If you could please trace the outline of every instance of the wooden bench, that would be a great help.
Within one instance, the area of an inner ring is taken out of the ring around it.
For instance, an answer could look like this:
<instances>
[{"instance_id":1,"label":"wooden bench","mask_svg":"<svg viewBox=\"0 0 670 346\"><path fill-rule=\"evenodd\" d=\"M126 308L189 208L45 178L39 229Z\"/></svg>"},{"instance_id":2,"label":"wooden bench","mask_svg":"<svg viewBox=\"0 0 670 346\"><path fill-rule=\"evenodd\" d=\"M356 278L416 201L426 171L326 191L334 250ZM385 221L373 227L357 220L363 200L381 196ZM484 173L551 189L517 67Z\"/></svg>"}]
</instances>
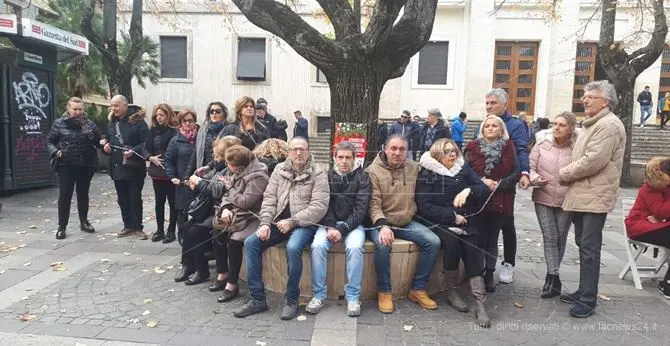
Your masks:
<instances>
[{"instance_id":1,"label":"wooden bench","mask_svg":"<svg viewBox=\"0 0 670 346\"><path fill-rule=\"evenodd\" d=\"M391 254L391 278L394 298L401 298L406 297L410 289L416 266L419 258L420 250L413 242L397 239L393 243ZM265 251L263 261L263 277L266 289L281 293L285 292L287 280L287 263L284 242ZM340 242L332 247L328 255L327 285L328 287L328 299L339 299L344 297L344 286L347 280L345 266L346 260L344 243ZM364 245L364 264L360 300L377 300L377 295L376 275L374 262L375 248L374 243L366 241ZM311 250L309 246L303 253L303 269L300 283L301 297L312 297L311 278ZM429 281L428 290L430 294L441 292L445 290L445 284L443 270L442 249L440 251ZM239 278L246 281L246 272L244 264ZM463 271L461 262L459 283L463 281Z\"/></svg>"}]
</instances>

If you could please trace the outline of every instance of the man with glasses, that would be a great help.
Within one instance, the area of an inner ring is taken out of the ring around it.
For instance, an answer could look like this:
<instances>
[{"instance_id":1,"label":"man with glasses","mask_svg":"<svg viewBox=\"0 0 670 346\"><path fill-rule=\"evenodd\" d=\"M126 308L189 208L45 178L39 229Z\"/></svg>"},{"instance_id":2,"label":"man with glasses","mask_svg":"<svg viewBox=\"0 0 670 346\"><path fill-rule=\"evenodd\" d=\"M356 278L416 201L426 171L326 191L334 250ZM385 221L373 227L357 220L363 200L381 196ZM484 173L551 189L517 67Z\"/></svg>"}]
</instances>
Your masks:
<instances>
[{"instance_id":1,"label":"man with glasses","mask_svg":"<svg viewBox=\"0 0 670 346\"><path fill-rule=\"evenodd\" d=\"M314 314L319 312L324 305L327 297L327 286L326 281L328 252L333 244L343 240L345 244L347 283L345 287L345 297L347 301L347 315L351 317L359 316L361 305L359 301L364 260L364 254L363 247L365 239L365 231L362 224L368 213L370 193L370 183L362 167L355 167L356 149L351 142L341 142L336 145L334 156L335 165L328 173L330 189L330 202L327 214L321 223L327 227L320 227L317 231L312 246L312 260L311 264L313 297L306 307L306 311Z\"/></svg>"},{"instance_id":2,"label":"man with glasses","mask_svg":"<svg viewBox=\"0 0 670 346\"><path fill-rule=\"evenodd\" d=\"M584 89L583 103L586 117L583 123L584 127L573 147L571 163L559 171L559 184L569 185L562 207L564 211L572 212L573 222L575 226L575 242L579 248L580 262L579 288L573 293L560 296L561 302L573 304L569 314L580 319L594 315L597 301L603 228L608 214L613 210L618 194L626 140L624 125L621 121L611 110L617 108L618 100L614 86L607 81L595 81L587 84Z\"/></svg>"},{"instance_id":3,"label":"man with glasses","mask_svg":"<svg viewBox=\"0 0 670 346\"><path fill-rule=\"evenodd\" d=\"M409 110L404 110L401 114L400 118L396 123L392 125L388 135L390 136L395 135L399 135L405 138L408 142L407 159L412 160L414 159L413 155L413 151L417 149L415 147L418 140L419 133L421 128L417 122L412 121L411 115Z\"/></svg>"},{"instance_id":4,"label":"man with glasses","mask_svg":"<svg viewBox=\"0 0 670 346\"><path fill-rule=\"evenodd\" d=\"M428 295L426 291L428 280L437 257L440 244L440 238L425 226L412 220L418 209L415 200L415 189L419 166L416 162L407 159L408 140L400 134L390 136L385 146L384 151L380 152L371 165L366 169L371 183L370 215L374 228L369 231L370 240L375 243L376 248L375 257L375 265L377 277L378 297L378 309L383 313L392 313L394 309L393 305L390 266L391 247L395 238L412 241L422 250L409 294L408 299L426 309L436 309L437 305Z\"/></svg>"},{"instance_id":5,"label":"man with glasses","mask_svg":"<svg viewBox=\"0 0 670 346\"><path fill-rule=\"evenodd\" d=\"M312 242L316 228L315 226L327 213L330 196L329 186L325 172L317 171L313 164L308 144L304 138L296 137L289 142L289 157L283 162L277 165L270 179L264 194L260 214L260 226L256 232L244 240L244 246L248 286L250 296L246 303L232 312L237 317L244 317L267 310L267 306L262 275L263 269L263 252L271 246L286 241L286 254L288 265L288 277L284 303L281 314L281 320L292 320L298 312L298 301L300 294L299 284L302 271L302 251Z\"/></svg>"}]
</instances>

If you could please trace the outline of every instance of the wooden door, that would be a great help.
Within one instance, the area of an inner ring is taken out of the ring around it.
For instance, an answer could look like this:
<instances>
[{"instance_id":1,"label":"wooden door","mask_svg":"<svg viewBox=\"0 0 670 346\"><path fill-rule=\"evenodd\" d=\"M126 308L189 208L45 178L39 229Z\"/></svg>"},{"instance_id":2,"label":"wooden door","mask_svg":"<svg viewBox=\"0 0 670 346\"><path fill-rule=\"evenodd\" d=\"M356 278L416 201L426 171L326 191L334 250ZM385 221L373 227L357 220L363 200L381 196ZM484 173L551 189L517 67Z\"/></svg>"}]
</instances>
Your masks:
<instances>
[{"instance_id":1,"label":"wooden door","mask_svg":"<svg viewBox=\"0 0 670 346\"><path fill-rule=\"evenodd\" d=\"M509 98L507 108L513 114L518 114L525 111L528 115L534 115L534 102L536 85L537 65L539 42L508 42L500 41L496 42L493 83L493 88L502 88L508 92Z\"/></svg>"}]
</instances>

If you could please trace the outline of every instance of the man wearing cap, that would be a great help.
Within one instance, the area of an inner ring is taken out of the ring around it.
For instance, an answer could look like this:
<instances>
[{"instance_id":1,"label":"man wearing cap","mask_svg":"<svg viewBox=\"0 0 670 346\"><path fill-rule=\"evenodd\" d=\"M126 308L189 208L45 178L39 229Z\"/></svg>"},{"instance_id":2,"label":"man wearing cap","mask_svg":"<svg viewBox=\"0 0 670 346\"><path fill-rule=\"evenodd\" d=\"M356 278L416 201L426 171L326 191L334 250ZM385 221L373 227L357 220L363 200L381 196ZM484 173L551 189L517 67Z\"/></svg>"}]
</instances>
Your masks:
<instances>
[{"instance_id":1,"label":"man wearing cap","mask_svg":"<svg viewBox=\"0 0 670 346\"><path fill-rule=\"evenodd\" d=\"M263 98L259 98L256 103L256 112L258 121L265 125L269 132L271 138L282 138L282 134L287 127L286 123L280 124L276 117L269 113L267 108L268 102Z\"/></svg>"},{"instance_id":2,"label":"man wearing cap","mask_svg":"<svg viewBox=\"0 0 670 346\"><path fill-rule=\"evenodd\" d=\"M451 132L448 126L445 125L441 112L438 108L428 109L428 115L425 123L419 133L419 138L417 147L419 156L428 151L434 142L443 138L451 139Z\"/></svg>"},{"instance_id":3,"label":"man wearing cap","mask_svg":"<svg viewBox=\"0 0 670 346\"><path fill-rule=\"evenodd\" d=\"M409 110L403 110L399 119L396 123L393 124L388 134L389 138L394 135L399 135L407 139L408 143L407 158L413 161L413 154L416 149L420 127L417 123L412 121L411 114Z\"/></svg>"}]
</instances>

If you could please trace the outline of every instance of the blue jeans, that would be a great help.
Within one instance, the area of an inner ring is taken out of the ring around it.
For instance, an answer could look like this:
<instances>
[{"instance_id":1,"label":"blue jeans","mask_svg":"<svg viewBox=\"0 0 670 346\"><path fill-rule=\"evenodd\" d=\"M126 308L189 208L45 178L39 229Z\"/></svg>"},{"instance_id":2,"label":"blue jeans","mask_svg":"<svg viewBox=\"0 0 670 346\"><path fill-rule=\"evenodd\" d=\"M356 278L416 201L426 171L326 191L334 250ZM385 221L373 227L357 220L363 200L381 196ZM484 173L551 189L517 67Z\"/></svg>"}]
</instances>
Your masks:
<instances>
[{"instance_id":1,"label":"blue jeans","mask_svg":"<svg viewBox=\"0 0 670 346\"><path fill-rule=\"evenodd\" d=\"M365 231L363 227L359 226L347 234L344 239L346 260L347 283L345 286L345 297L348 302L359 301L364 260L364 254L363 247L365 239ZM312 250L311 254L312 258L311 269L312 288L314 297L324 301L327 297L327 284L326 284L328 252L332 244L327 238L327 229L321 227L316 232L313 242L311 246Z\"/></svg>"},{"instance_id":2,"label":"blue jeans","mask_svg":"<svg viewBox=\"0 0 670 346\"><path fill-rule=\"evenodd\" d=\"M393 230L395 238L407 240L416 244L421 250L421 252L412 284L412 289L425 290L441 244L438 236L425 226L415 221L413 221L408 224L400 227L402 230ZM380 229L374 228L369 230L369 236L371 241L375 243L376 249L375 258L378 292L392 292L390 269L390 263L391 247L384 246L380 243L379 238Z\"/></svg>"},{"instance_id":3,"label":"blue jeans","mask_svg":"<svg viewBox=\"0 0 670 346\"><path fill-rule=\"evenodd\" d=\"M646 106L640 106L641 114L641 118L640 123L641 125L645 123L652 114L652 107L648 105Z\"/></svg>"},{"instance_id":4,"label":"blue jeans","mask_svg":"<svg viewBox=\"0 0 670 346\"><path fill-rule=\"evenodd\" d=\"M315 229L311 227L297 228L286 234L281 233L275 226L271 226L271 231L269 239L265 241L260 240L255 233L246 238L244 242L245 260L246 266L248 287L251 297L260 301L265 301L265 290L262 276L263 268L263 252L270 247L287 240L286 249L286 253L288 268L288 275L287 286L285 296L287 300L297 301L300 295L299 283L301 276L303 264L302 261L302 253L305 247L311 243L314 236Z\"/></svg>"}]
</instances>

